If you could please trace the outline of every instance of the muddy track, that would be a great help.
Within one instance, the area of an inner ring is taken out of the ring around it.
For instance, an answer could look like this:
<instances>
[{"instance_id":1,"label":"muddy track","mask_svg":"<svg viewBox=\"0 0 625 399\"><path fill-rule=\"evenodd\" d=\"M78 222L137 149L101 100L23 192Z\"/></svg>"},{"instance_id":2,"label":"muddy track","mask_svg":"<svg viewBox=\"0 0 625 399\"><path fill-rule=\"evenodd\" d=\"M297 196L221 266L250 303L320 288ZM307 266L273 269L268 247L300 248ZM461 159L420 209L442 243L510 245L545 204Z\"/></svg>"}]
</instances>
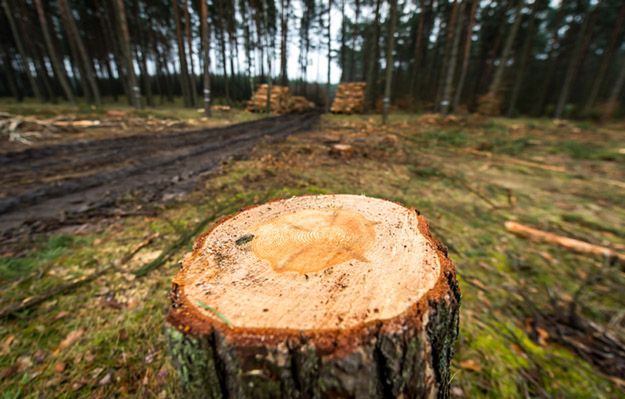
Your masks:
<instances>
[{"instance_id":1,"label":"muddy track","mask_svg":"<svg viewBox=\"0 0 625 399\"><path fill-rule=\"evenodd\" d=\"M37 231L47 231L67 224L71 224L95 214L101 215L106 208L113 208L121 202L154 205L170 195L191 190L201 175L211 170L229 157L242 155L261 139L276 140L311 127L319 117L315 114L297 115L287 115L218 128L153 135L143 135L60 144L0 155L0 167L4 170L0 180L0 241L13 240L19 236Z\"/></svg>"}]
</instances>

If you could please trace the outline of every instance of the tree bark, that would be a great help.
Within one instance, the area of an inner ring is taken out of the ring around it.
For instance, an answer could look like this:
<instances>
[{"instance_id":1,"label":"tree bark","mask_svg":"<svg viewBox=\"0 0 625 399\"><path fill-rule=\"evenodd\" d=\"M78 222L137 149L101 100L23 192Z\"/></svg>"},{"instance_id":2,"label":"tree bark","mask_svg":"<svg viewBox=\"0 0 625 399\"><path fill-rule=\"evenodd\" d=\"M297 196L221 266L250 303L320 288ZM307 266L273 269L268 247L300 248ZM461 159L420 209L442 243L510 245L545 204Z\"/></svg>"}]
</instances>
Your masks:
<instances>
[{"instance_id":1,"label":"tree bark","mask_svg":"<svg viewBox=\"0 0 625 399\"><path fill-rule=\"evenodd\" d=\"M191 21L188 4L188 0L183 0L183 4L185 17L185 32L187 40L187 44L189 60L190 70L190 78L189 82L190 86L191 102L193 107L195 107L197 103L197 88L195 76L195 70L193 48L192 42L191 27Z\"/></svg>"},{"instance_id":2,"label":"tree bark","mask_svg":"<svg viewBox=\"0 0 625 399\"><path fill-rule=\"evenodd\" d=\"M126 75L128 82L132 106L139 109L141 106L140 90L135 73L129 35L124 2L123 0L115 0L114 5L116 13L120 38L120 44L121 50L125 63Z\"/></svg>"},{"instance_id":3,"label":"tree bark","mask_svg":"<svg viewBox=\"0 0 625 399\"><path fill-rule=\"evenodd\" d=\"M560 23L564 17L566 9L565 9L564 5L561 5L556 15L555 20L554 27L551 33L549 44L549 51L547 59L545 63L548 67L540 93L534 109L534 115L541 116L544 112L544 108L549 96L552 79L557 68L557 52L559 45L558 31L560 27Z\"/></svg>"},{"instance_id":4,"label":"tree bark","mask_svg":"<svg viewBox=\"0 0 625 399\"><path fill-rule=\"evenodd\" d=\"M86 79L95 105L100 106L101 102L100 92L98 87L94 70L90 59L73 18L67 0L58 0L58 3L62 20L68 35L68 39L74 42L78 55L83 66L82 70L85 74L84 78Z\"/></svg>"},{"instance_id":5,"label":"tree bark","mask_svg":"<svg viewBox=\"0 0 625 399\"><path fill-rule=\"evenodd\" d=\"M464 21L463 20L465 1L456 5L457 9L457 15L454 30L450 58L448 65L441 105L440 104L442 114L447 115L451 108L451 104L453 89L453 81L456 73L456 69L461 32Z\"/></svg>"},{"instance_id":6,"label":"tree bark","mask_svg":"<svg viewBox=\"0 0 625 399\"><path fill-rule=\"evenodd\" d=\"M331 105L330 96L331 74L331 69L332 53L331 55L332 48L331 25L331 18L332 0L328 0L328 9L327 13L328 17L327 26L327 62L328 66L327 70L326 91L326 113L330 110Z\"/></svg>"},{"instance_id":7,"label":"tree bark","mask_svg":"<svg viewBox=\"0 0 625 399\"><path fill-rule=\"evenodd\" d=\"M459 80L457 85L452 107L455 112L457 110L461 99L467 75L473 39L472 38L472 34L479 2L479 0L472 0L472 1L469 19L465 36L465 43L464 47L463 58Z\"/></svg>"},{"instance_id":8,"label":"tree bark","mask_svg":"<svg viewBox=\"0 0 625 399\"><path fill-rule=\"evenodd\" d=\"M571 60L569 63L562 88L557 103L554 116L556 118L561 118L564 112L566 104L568 100L570 91L582 60L582 55L590 42L590 35L592 31L590 28L593 23L596 6L589 10L580 29Z\"/></svg>"},{"instance_id":9,"label":"tree bark","mask_svg":"<svg viewBox=\"0 0 625 399\"><path fill-rule=\"evenodd\" d=\"M281 33L280 56L280 84L284 86L288 86L287 65L287 50L288 28L288 11L290 7L290 0L281 0Z\"/></svg>"},{"instance_id":10,"label":"tree bark","mask_svg":"<svg viewBox=\"0 0 625 399\"><path fill-rule=\"evenodd\" d=\"M339 81L342 82L349 80L348 73L347 63L346 34L346 25L345 6L346 0L341 0L341 28L340 51L340 61L341 75Z\"/></svg>"},{"instance_id":11,"label":"tree bark","mask_svg":"<svg viewBox=\"0 0 625 399\"><path fill-rule=\"evenodd\" d=\"M609 98L603 113L602 118L605 121L610 119L617 108L618 107L619 99L625 85L625 62L623 62L620 72L615 83L613 87Z\"/></svg>"},{"instance_id":12,"label":"tree bark","mask_svg":"<svg viewBox=\"0 0 625 399\"><path fill-rule=\"evenodd\" d=\"M504 72L506 67L507 61L510 56L514 42L522 20L522 9L525 1L519 1L518 5L515 12L515 19L508 35L500 58L500 62L497 68L489 89L489 93L495 95L499 95Z\"/></svg>"},{"instance_id":13,"label":"tree bark","mask_svg":"<svg viewBox=\"0 0 625 399\"><path fill-rule=\"evenodd\" d=\"M369 58L367 77L367 101L369 109L374 109L377 95L377 81L378 63L379 51L380 29L380 12L381 0L376 0L375 6L373 35L372 36L373 47Z\"/></svg>"},{"instance_id":14,"label":"tree bark","mask_svg":"<svg viewBox=\"0 0 625 399\"><path fill-rule=\"evenodd\" d=\"M23 93L18 87L19 82L18 81L12 65L11 60L6 50L0 48L0 53L2 56L2 65L9 89L17 102L23 102Z\"/></svg>"},{"instance_id":15,"label":"tree bark","mask_svg":"<svg viewBox=\"0 0 625 399\"><path fill-rule=\"evenodd\" d=\"M66 99L71 103L75 103L75 99L64 68L59 58L51 37L46 16L43 7L42 0L35 0L35 4L41 29L43 34L49 57L53 68Z\"/></svg>"},{"instance_id":16,"label":"tree bark","mask_svg":"<svg viewBox=\"0 0 625 399\"><path fill-rule=\"evenodd\" d=\"M11 9L7 0L2 0L2 4L9 23L10 28L13 35L18 52L23 62L25 72L34 95L38 101L43 102L44 98L40 90L36 80L30 68L30 62L27 56L22 39L17 26Z\"/></svg>"},{"instance_id":17,"label":"tree bark","mask_svg":"<svg viewBox=\"0 0 625 399\"><path fill-rule=\"evenodd\" d=\"M516 74L514 86L511 93L507 115L508 117L512 117L515 111L517 101L524 78L528 60L530 56L536 31L535 26L535 17L539 7L540 2L536 0L533 5L531 13L529 17L528 25L518 68L516 68Z\"/></svg>"},{"instance_id":18,"label":"tree bark","mask_svg":"<svg viewBox=\"0 0 625 399\"><path fill-rule=\"evenodd\" d=\"M385 125L388 121L388 117L391 100L391 96L392 80L394 59L393 55L394 51L395 34L397 15L397 0L390 0L389 23L388 27L386 57L386 65L385 88L383 102L383 116L382 121Z\"/></svg>"},{"instance_id":19,"label":"tree bark","mask_svg":"<svg viewBox=\"0 0 625 399\"><path fill-rule=\"evenodd\" d=\"M354 25L352 29L352 47L350 52L349 75L349 81L357 81L359 80L356 74L357 69L356 66L356 60L355 58L357 46L357 38L359 34L359 29L360 7L360 0L355 0L355 18Z\"/></svg>"},{"instance_id":20,"label":"tree bark","mask_svg":"<svg viewBox=\"0 0 625 399\"><path fill-rule=\"evenodd\" d=\"M435 107L435 111L442 111L442 104L444 93L446 86L446 79L450 61L454 40L454 35L456 30L460 0L454 0L451 9L449 18L444 30L445 30L444 50L442 58L442 68L437 68L436 92Z\"/></svg>"},{"instance_id":21,"label":"tree bark","mask_svg":"<svg viewBox=\"0 0 625 399\"><path fill-rule=\"evenodd\" d=\"M614 52L620 36L625 25L625 4L623 4L616 19L608 45L602 57L602 61L593 81L593 84L585 105L583 113L587 115L595 104L607 72L609 65L613 63L614 59Z\"/></svg>"},{"instance_id":22,"label":"tree bark","mask_svg":"<svg viewBox=\"0 0 625 399\"><path fill-rule=\"evenodd\" d=\"M211 116L211 107L210 109L211 101L210 78L210 55L208 21L208 9L207 0L200 0L200 11L201 37L203 56L203 88L204 112L207 117Z\"/></svg>"},{"instance_id":23,"label":"tree bark","mask_svg":"<svg viewBox=\"0 0 625 399\"><path fill-rule=\"evenodd\" d=\"M227 70L226 51L226 39L225 14L223 8L222 0L217 1L218 18L219 22L216 25L220 32L219 36L221 53L223 72L224 85L226 101L227 103L231 103L230 92L230 88L228 74ZM231 74L233 71L231 68Z\"/></svg>"},{"instance_id":24,"label":"tree bark","mask_svg":"<svg viewBox=\"0 0 625 399\"><path fill-rule=\"evenodd\" d=\"M187 64L186 59L186 54L181 26L179 5L177 0L173 0L174 17L175 21L177 44L180 69L180 84L183 98L184 106L189 108L192 104L191 95L189 90L190 88L190 84Z\"/></svg>"},{"instance_id":25,"label":"tree bark","mask_svg":"<svg viewBox=\"0 0 625 399\"><path fill-rule=\"evenodd\" d=\"M417 102L420 97L419 93L419 75L422 70L425 48L424 43L431 32L432 22L432 14L433 0L421 0L421 10L416 33L415 42L413 62L413 66L410 83L410 88L414 101Z\"/></svg>"},{"instance_id":26,"label":"tree bark","mask_svg":"<svg viewBox=\"0 0 625 399\"><path fill-rule=\"evenodd\" d=\"M454 268L443 246L431 236L425 218L416 211L388 201L360 196L338 195L334 196L306 196L276 201L248 209L219 223L197 241L193 252L184 258L183 267L174 278L171 293L172 304L165 329L174 364L179 373L184 397L193 398L400 398L448 397L453 344L457 336L460 296ZM391 250L387 240L397 241L397 248L412 248L404 251ZM302 241L301 229L310 232ZM366 292L367 300L359 300Z\"/></svg>"}]
</instances>

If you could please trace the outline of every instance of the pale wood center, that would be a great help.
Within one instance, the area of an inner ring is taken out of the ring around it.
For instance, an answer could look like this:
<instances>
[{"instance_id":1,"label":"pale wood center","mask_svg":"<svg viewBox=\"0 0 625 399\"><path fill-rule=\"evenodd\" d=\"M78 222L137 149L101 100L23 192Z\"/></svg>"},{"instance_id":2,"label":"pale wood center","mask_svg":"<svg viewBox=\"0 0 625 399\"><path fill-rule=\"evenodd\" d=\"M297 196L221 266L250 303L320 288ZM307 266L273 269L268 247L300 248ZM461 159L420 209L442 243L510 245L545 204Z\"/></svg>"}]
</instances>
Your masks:
<instances>
[{"instance_id":1,"label":"pale wood center","mask_svg":"<svg viewBox=\"0 0 625 399\"><path fill-rule=\"evenodd\" d=\"M272 202L248 209L217 225L183 262L183 268L173 281L180 286L180 294L206 318L222 322L225 318L232 327L260 328L315 329L347 328L371 321L389 319L405 311L433 287L440 275L438 255L430 242L421 232L415 211L388 201L356 195L322 195L298 197Z\"/></svg>"},{"instance_id":2,"label":"pale wood center","mask_svg":"<svg viewBox=\"0 0 625 399\"><path fill-rule=\"evenodd\" d=\"M361 213L339 208L329 209L307 209L279 216L255 227L252 231L251 244L254 254L261 259L268 261L276 272L283 272L292 271L302 273L309 273L316 272L346 261L353 260L368 262L365 252L375 244L375 222L369 221Z\"/></svg>"}]
</instances>

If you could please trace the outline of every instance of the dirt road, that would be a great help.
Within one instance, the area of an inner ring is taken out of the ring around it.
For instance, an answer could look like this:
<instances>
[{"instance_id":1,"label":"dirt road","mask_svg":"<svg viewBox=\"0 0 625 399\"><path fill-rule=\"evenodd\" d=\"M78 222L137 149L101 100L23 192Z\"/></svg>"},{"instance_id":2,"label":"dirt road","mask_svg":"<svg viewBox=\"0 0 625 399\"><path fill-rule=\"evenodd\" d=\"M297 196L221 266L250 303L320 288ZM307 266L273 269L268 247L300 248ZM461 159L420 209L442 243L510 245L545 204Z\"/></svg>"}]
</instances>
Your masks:
<instances>
[{"instance_id":1,"label":"dirt road","mask_svg":"<svg viewBox=\"0 0 625 399\"><path fill-rule=\"evenodd\" d=\"M51 230L63 225L83 223L86 219L116 214L120 203L131 204L157 204L177 194L191 190L199 178L230 157L242 155L261 139L276 140L311 127L318 119L317 114L299 114L274 117L220 128L86 141L54 145L0 155L0 191L0 242L12 241L25 234Z\"/></svg>"}]
</instances>

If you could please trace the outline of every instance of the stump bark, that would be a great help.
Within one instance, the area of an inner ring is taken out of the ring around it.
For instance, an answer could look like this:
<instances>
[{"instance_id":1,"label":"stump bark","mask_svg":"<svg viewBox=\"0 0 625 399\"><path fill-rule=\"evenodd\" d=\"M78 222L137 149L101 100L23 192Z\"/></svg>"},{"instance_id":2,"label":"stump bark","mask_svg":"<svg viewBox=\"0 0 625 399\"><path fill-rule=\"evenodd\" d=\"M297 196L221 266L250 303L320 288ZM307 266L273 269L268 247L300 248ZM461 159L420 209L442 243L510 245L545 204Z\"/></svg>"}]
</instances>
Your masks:
<instances>
[{"instance_id":1,"label":"stump bark","mask_svg":"<svg viewBox=\"0 0 625 399\"><path fill-rule=\"evenodd\" d=\"M166 330L174 363L179 372L185 397L231 398L318 398L447 397L449 393L450 363L458 328L459 292L454 268L443 246L431 236L425 218L416 211L388 201L355 195L321 195L289 198L250 208L220 222L198 239L192 252L184 258L182 268L174 278Z\"/></svg>"}]
</instances>

